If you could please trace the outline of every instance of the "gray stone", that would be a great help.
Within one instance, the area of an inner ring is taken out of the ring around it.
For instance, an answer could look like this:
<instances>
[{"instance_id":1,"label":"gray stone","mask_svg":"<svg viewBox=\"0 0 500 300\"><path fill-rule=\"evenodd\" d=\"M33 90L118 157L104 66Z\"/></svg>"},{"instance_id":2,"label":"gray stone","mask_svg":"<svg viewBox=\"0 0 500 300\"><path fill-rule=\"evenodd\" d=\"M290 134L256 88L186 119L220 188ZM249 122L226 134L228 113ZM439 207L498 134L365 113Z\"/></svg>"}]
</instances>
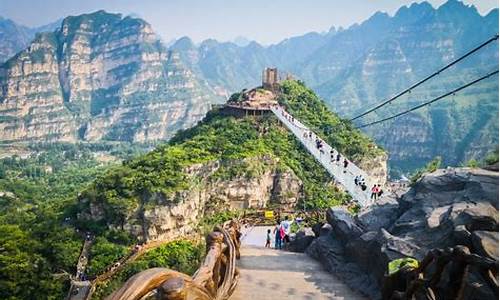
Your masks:
<instances>
[{"instance_id":1,"label":"gray stone","mask_svg":"<svg viewBox=\"0 0 500 300\"><path fill-rule=\"evenodd\" d=\"M473 251L477 254L488 257L497 261L499 256L498 243L499 233L490 231L473 231L471 239L472 241Z\"/></svg>"},{"instance_id":2,"label":"gray stone","mask_svg":"<svg viewBox=\"0 0 500 300\"><path fill-rule=\"evenodd\" d=\"M330 208L327 212L327 219L328 223L332 226L334 234L338 238L343 241L347 241L358 237L364 232L355 222L351 215L346 209L342 208Z\"/></svg>"},{"instance_id":3,"label":"gray stone","mask_svg":"<svg viewBox=\"0 0 500 300\"><path fill-rule=\"evenodd\" d=\"M333 230L332 226L330 224L326 223L322 225L319 232L319 236L328 236L332 234Z\"/></svg>"},{"instance_id":4,"label":"gray stone","mask_svg":"<svg viewBox=\"0 0 500 300\"><path fill-rule=\"evenodd\" d=\"M294 238L290 243L287 249L293 252L304 252L309 245L311 244L315 237L315 235L311 228L306 227L300 230L295 234Z\"/></svg>"}]
</instances>

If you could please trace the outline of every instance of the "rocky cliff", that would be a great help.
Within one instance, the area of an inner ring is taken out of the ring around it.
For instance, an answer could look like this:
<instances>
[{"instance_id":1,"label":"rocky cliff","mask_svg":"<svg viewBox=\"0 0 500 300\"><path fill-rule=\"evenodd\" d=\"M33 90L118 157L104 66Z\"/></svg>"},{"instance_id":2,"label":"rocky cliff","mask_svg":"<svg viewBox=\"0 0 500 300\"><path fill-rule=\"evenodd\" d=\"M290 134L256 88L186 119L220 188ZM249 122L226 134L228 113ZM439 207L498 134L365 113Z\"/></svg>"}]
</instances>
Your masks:
<instances>
[{"instance_id":1,"label":"rocky cliff","mask_svg":"<svg viewBox=\"0 0 500 300\"><path fill-rule=\"evenodd\" d=\"M18 24L12 20L3 18L0 15L0 64L4 62L18 52L24 49L33 39L38 32L52 31L60 26L61 20L38 27L31 28Z\"/></svg>"},{"instance_id":2,"label":"rocky cliff","mask_svg":"<svg viewBox=\"0 0 500 300\"><path fill-rule=\"evenodd\" d=\"M406 193L402 195L391 195L380 200L376 205L361 210L355 218L342 209L333 208L328 211L327 215L329 230L325 230L320 238L316 239L307 250L310 255L322 261L329 270L338 274L354 287L361 290L372 298L377 299L381 297L380 291L389 261L410 256L421 261L430 249L453 247L457 245L464 245L473 253L498 261L498 172L488 171L481 169L451 169L441 170L426 175ZM485 286L484 279L472 268L468 270L464 295L476 295L478 299L494 299L498 298ZM445 299L449 292L443 289L447 283L443 283L437 291L437 299Z\"/></svg>"},{"instance_id":3,"label":"rocky cliff","mask_svg":"<svg viewBox=\"0 0 500 300\"><path fill-rule=\"evenodd\" d=\"M177 54L166 50L148 23L140 19L100 11L96 13L65 18L56 32L39 34L29 46L0 67L0 141L33 141L45 140L68 141L85 140L92 141L104 139L109 140L141 142L169 138L176 130L188 127L200 120L209 108L212 95L209 88L181 63Z\"/></svg>"},{"instance_id":4,"label":"rocky cliff","mask_svg":"<svg viewBox=\"0 0 500 300\"><path fill-rule=\"evenodd\" d=\"M366 20L344 29L334 29L325 34L311 33L287 39L277 44L265 47L254 42L243 47L230 43L219 43L213 40L204 41L198 48L185 37L171 47L185 53L184 57L197 72L220 90L236 91L259 83L262 69L272 64L285 72L289 71L312 87L327 103L330 109L346 117L352 117L393 96L489 39L498 33L498 8L482 16L474 6L455 0L450 0L438 7L434 7L426 1L401 7L394 15L378 12ZM411 172L436 156L441 156L446 165L458 165L472 158L481 159L498 144L498 81L492 78L429 107L394 120L364 130L388 151L390 165L394 175ZM387 117L443 94L498 68L498 42L492 44L425 84L381 110L379 114L372 114L357 122L361 124Z\"/></svg>"},{"instance_id":5,"label":"rocky cliff","mask_svg":"<svg viewBox=\"0 0 500 300\"><path fill-rule=\"evenodd\" d=\"M200 222L205 216L227 210L261 208L277 205L285 209L293 208L302 195L302 181L290 170L283 171L278 169L278 162L270 157L259 157L250 160L236 161L229 163L231 165L254 163L262 164L264 168L259 176L250 178L242 176L226 179L219 178L216 174L229 165L221 161L192 165L184 170L190 179L197 182L191 188L173 193L169 197L159 194L151 195L148 201L156 203L153 205L139 206L131 210L124 223L119 225L111 225L111 228L123 230L145 241L154 240L167 240L191 233L199 229ZM96 202L84 197L80 201L81 206L89 205L89 214L80 214L79 218L101 222L106 216L106 208L102 202Z\"/></svg>"},{"instance_id":6,"label":"rocky cliff","mask_svg":"<svg viewBox=\"0 0 500 300\"><path fill-rule=\"evenodd\" d=\"M309 208L323 208L349 202L351 198L336 187L327 171L303 148L298 140L271 114L259 116L237 117L229 115L222 109L213 109L204 120L192 128L179 133L166 144L145 155L116 167L100 177L79 196L78 217L81 227L92 231L121 230L143 240L171 238L196 228L202 219L229 210L267 207L273 205L286 209L297 206ZM289 81L282 84L283 90L279 101L291 111L304 116L303 121L329 130L319 133L334 146L358 161L374 160L373 169L382 170L386 162L384 152L359 131L347 126L334 114L327 110L314 93L299 82Z\"/></svg>"}]
</instances>

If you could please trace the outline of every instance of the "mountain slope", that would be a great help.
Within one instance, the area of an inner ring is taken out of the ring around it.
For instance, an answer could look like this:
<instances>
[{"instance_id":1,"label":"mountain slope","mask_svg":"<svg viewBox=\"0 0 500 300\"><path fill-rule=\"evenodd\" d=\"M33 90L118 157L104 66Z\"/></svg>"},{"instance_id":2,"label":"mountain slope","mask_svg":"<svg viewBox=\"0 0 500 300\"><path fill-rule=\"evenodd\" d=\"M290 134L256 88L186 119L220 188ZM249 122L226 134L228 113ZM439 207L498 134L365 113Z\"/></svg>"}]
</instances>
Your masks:
<instances>
[{"instance_id":1,"label":"mountain slope","mask_svg":"<svg viewBox=\"0 0 500 300\"><path fill-rule=\"evenodd\" d=\"M0 84L3 88L0 97L0 141L32 141L49 140L66 141L89 140L108 140L141 142L168 138L178 129L188 127L203 117L213 96L208 87L183 65L176 53L168 52L154 33L150 25L143 20L100 11L95 13L66 18L57 31L38 35L28 48L20 52L0 67Z\"/></svg>"},{"instance_id":2,"label":"mountain slope","mask_svg":"<svg viewBox=\"0 0 500 300\"><path fill-rule=\"evenodd\" d=\"M404 6L392 16L379 12L363 22L341 30L332 30L326 34L311 33L286 40L276 45L264 47L254 43L245 47L239 47L234 44L207 41L199 47L191 46L189 51L196 60L191 62L210 83L228 91L236 91L259 82L262 68L266 66L276 66L282 70L289 71L312 87L328 104L331 109L346 117L353 116L392 96L435 71L498 33L498 9L493 10L485 16L481 16L474 6L468 6L456 0L450 0L436 9L426 2ZM442 156L445 164L457 165L471 158L481 158L498 143L498 127L495 121L498 117L498 85L493 78L458 94L453 101L445 100L438 104L389 123L366 129L367 133L372 136L388 150L391 166L395 173L410 172L436 156ZM396 102L390 107L357 122L361 124L381 118L423 102L498 68L498 41L456 66Z\"/></svg>"},{"instance_id":3,"label":"mountain slope","mask_svg":"<svg viewBox=\"0 0 500 300\"><path fill-rule=\"evenodd\" d=\"M483 17L472 7L468 7L457 1L449 1L436 10L426 3L414 4L408 8L401 8L391 20L387 35L366 51L350 66L343 69L341 74L319 85L316 89L330 104L334 109L344 115L353 116L392 96L485 41L498 32L498 25L488 26L498 13L498 9ZM447 165L456 165L471 158L481 158L498 143L498 126L494 124L498 117L498 83L492 78L428 108L408 115L400 119L370 128L365 130L388 149L392 166L405 172L410 171L436 156L442 156ZM498 68L498 43L495 42L460 64L441 74L437 78L413 91L388 107L357 122L361 124L388 116L436 97L475 79Z\"/></svg>"},{"instance_id":4,"label":"mountain slope","mask_svg":"<svg viewBox=\"0 0 500 300\"><path fill-rule=\"evenodd\" d=\"M144 156L116 168L97 180L80 197L79 216L82 226L91 229L120 228L142 240L171 238L175 234L192 230L203 217L230 208L251 208L278 205L282 207L327 207L347 201L349 197L335 187L329 175L286 129L280 125L274 116L237 118L225 115L218 111L211 111L204 120L194 127L178 134L166 145L160 147ZM360 132L352 128L350 124L329 111L313 92L298 82L288 81L283 84L283 93L279 100L287 109L300 116L307 124L315 126L322 137L357 162L378 160L381 168L385 167L385 154Z\"/></svg>"},{"instance_id":5,"label":"mountain slope","mask_svg":"<svg viewBox=\"0 0 500 300\"><path fill-rule=\"evenodd\" d=\"M52 31L59 26L60 26L61 20L45 25L39 27L31 28L24 26L18 24L11 20L0 17L0 63L2 63L12 56L26 47L33 39L37 33L41 32Z\"/></svg>"}]
</instances>

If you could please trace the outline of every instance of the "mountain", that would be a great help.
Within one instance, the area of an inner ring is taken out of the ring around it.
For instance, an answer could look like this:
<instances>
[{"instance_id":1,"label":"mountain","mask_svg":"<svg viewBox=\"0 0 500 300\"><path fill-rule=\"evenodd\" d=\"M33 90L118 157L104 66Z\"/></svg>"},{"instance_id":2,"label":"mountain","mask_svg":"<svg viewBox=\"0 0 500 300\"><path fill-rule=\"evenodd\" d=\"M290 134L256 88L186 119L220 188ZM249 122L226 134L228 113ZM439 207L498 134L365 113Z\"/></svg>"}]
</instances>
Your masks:
<instances>
[{"instance_id":1,"label":"mountain","mask_svg":"<svg viewBox=\"0 0 500 300\"><path fill-rule=\"evenodd\" d=\"M9 58L26 47L33 39L37 33L42 32L49 31L53 31L56 27L60 26L61 20L45 25L39 27L31 28L21 25L20 25L9 19L5 19L0 16L0 63L4 62Z\"/></svg>"},{"instance_id":2,"label":"mountain","mask_svg":"<svg viewBox=\"0 0 500 300\"><path fill-rule=\"evenodd\" d=\"M0 96L0 141L6 142L19 141L88 141L105 140L142 142L169 138L178 129L189 127L201 119L208 110L213 96L210 87L196 77L181 61L178 53L166 50L148 23L140 19L99 11L94 13L64 18L61 27L55 31L38 34L28 47L0 66L0 84L2 88Z\"/></svg>"},{"instance_id":3,"label":"mountain","mask_svg":"<svg viewBox=\"0 0 500 300\"><path fill-rule=\"evenodd\" d=\"M350 58L351 64L343 67L338 72L325 69L325 61L334 60L337 56L325 58L320 52L311 73L316 77L331 78L314 87L330 104L333 109L346 116L354 116L410 86L498 33L498 9L485 16L480 16L475 9L456 1L449 1L435 10L426 2L401 8L393 17L376 15L364 23L349 37L339 34L334 40L343 45L349 39L359 40L368 34L358 32L377 27L376 39L361 44L356 57ZM422 110L411 113L398 119L365 130L388 150L392 166L403 171L410 171L436 156L442 156L446 165L457 165L470 159L483 157L498 145L498 80L493 78ZM445 93L498 68L498 43L496 42L449 70L444 72L430 82L418 88L386 108L356 122L362 124L392 115Z\"/></svg>"},{"instance_id":4,"label":"mountain","mask_svg":"<svg viewBox=\"0 0 500 300\"><path fill-rule=\"evenodd\" d=\"M480 15L475 7L455 0L450 0L436 9L426 2L401 7L393 16L378 12L365 21L346 28L332 28L326 33L311 32L265 47L254 41L242 45L210 39L196 45L187 36L176 40L167 49L156 37L147 22L131 17L123 18L102 12L66 18L85 27L72 26L60 28L53 33L39 35L33 43L0 68L0 83L2 87L0 102L0 141L78 140L147 141L170 138L176 130L194 125L213 103L220 103L235 91L260 84L262 69L272 65L304 81L323 98L332 110L347 118L354 116L408 87L498 33L498 8L485 15ZM388 151L392 176L412 172L436 156L441 156L446 165L459 165L471 159L480 159L498 145L498 83L492 78L446 99L392 121L363 129ZM497 41L384 108L357 121L358 126L407 109L464 84L499 67ZM42 49L49 53L47 63L33 65ZM135 38L124 38L131 33Z\"/></svg>"},{"instance_id":5,"label":"mountain","mask_svg":"<svg viewBox=\"0 0 500 300\"><path fill-rule=\"evenodd\" d=\"M114 229L126 232L138 240L161 240L175 238L193 231L204 218L232 209L259 208L274 205L291 208L296 207L323 208L349 201L349 197L337 188L329 175L290 132L280 125L276 117L271 114L260 116L236 117L218 108L209 112L205 119L190 129L180 132L166 144L143 156L118 166L99 178L79 195L78 214L79 224L86 229L100 232ZM280 103L296 115L300 115L303 122L318 129L316 133L357 163L371 163L372 170L386 172L386 156L384 151L374 145L370 139L328 110L323 102L308 88L296 81L286 81L282 84L283 92L279 97Z\"/></svg>"},{"instance_id":6,"label":"mountain","mask_svg":"<svg viewBox=\"0 0 500 300\"><path fill-rule=\"evenodd\" d=\"M275 66L286 72L290 72L313 88L328 104L331 109L346 117L351 117L400 92L498 33L498 8L483 17L474 6L468 6L456 0L450 0L436 9L426 2L401 7L393 16L378 12L365 21L345 29L331 29L327 34L311 33L287 39L275 45L264 47L254 42L244 47L240 47L232 43L219 43L213 40L204 41L199 47L192 46L189 50L190 57L197 57L191 63L201 76L214 86L229 93L260 83L261 70L266 66ZM393 174L411 172L436 156L441 156L445 164L457 165L470 159L483 157L498 144L498 84L493 78L461 92L449 99L403 117L365 130L387 149ZM388 116L435 97L498 68L498 42L495 42L411 93L395 102L389 107L356 122L362 124Z\"/></svg>"}]
</instances>

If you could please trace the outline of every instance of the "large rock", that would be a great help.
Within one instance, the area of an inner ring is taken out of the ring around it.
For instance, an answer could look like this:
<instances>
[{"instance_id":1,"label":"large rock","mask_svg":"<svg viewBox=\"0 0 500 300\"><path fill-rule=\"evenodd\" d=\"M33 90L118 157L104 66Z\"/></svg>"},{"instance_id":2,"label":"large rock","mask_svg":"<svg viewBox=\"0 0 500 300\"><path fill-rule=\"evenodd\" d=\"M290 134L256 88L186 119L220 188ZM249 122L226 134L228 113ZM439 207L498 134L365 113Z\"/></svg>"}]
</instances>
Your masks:
<instances>
[{"instance_id":1,"label":"large rock","mask_svg":"<svg viewBox=\"0 0 500 300\"><path fill-rule=\"evenodd\" d=\"M398 218L399 214L399 205L395 196L389 195L385 195L383 198L377 201L372 205L368 207L363 207L360 211L355 218L358 225L366 231L377 231L382 228L387 228Z\"/></svg>"},{"instance_id":2,"label":"large rock","mask_svg":"<svg viewBox=\"0 0 500 300\"><path fill-rule=\"evenodd\" d=\"M346 256L342 242L341 242L332 235L323 235L318 238L316 238L306 250L306 254L320 261L324 268L328 271L334 274L340 278L353 289L358 291L372 299L380 299L379 286L374 276L366 272L357 264L349 261Z\"/></svg>"},{"instance_id":3,"label":"large rock","mask_svg":"<svg viewBox=\"0 0 500 300\"><path fill-rule=\"evenodd\" d=\"M499 248L498 250L499 242L499 233L490 231L474 231L472 234L472 243L473 251L478 254L484 256L488 257L495 260L498 260L499 254Z\"/></svg>"},{"instance_id":4,"label":"large rock","mask_svg":"<svg viewBox=\"0 0 500 300\"><path fill-rule=\"evenodd\" d=\"M332 208L327 210L327 220L333 231L315 240L305 252L320 260L328 269L342 277L351 280L353 270L366 274L375 281L370 287L378 290L369 292L371 297L380 297L379 290L389 262L397 258L411 257L421 260L431 249L451 247L462 245L469 247L472 253L498 260L498 173L479 169L460 168L441 170L426 175L420 180L406 193L397 199L384 199L372 206L363 208L354 219L344 208ZM491 299L491 292L482 278L471 269L466 286L466 291L472 295L484 295L485 299ZM438 291L446 294L453 269L447 268L440 283L443 288ZM356 265L356 267L342 267L347 264ZM361 282L358 288L363 290L365 287Z\"/></svg>"},{"instance_id":5,"label":"large rock","mask_svg":"<svg viewBox=\"0 0 500 300\"><path fill-rule=\"evenodd\" d=\"M311 244L315 237L315 234L311 228L307 227L306 228L300 229L295 235L293 239L290 243L288 247L288 250L295 252L304 252L309 245Z\"/></svg>"},{"instance_id":6,"label":"large rock","mask_svg":"<svg viewBox=\"0 0 500 300\"><path fill-rule=\"evenodd\" d=\"M337 238L343 241L351 240L358 237L363 234L363 230L357 225L352 216L345 208L331 208L327 210L326 216L328 223L332 226L334 234Z\"/></svg>"},{"instance_id":7,"label":"large rock","mask_svg":"<svg viewBox=\"0 0 500 300\"><path fill-rule=\"evenodd\" d=\"M273 158L265 156L251 159L209 163L192 165L184 170L188 178L196 179L197 184L191 188L176 192L169 197L156 193L149 195L147 201L156 204L144 207L138 206L132 207L124 222L109 221L107 214L110 206L97 199L90 199L83 196L79 199L82 209L79 215L79 219L106 222L109 228L121 228L141 240L166 240L187 235L197 229L200 221L204 216L226 210L254 208L262 208L272 204L287 208L294 206L297 200L301 197L302 183L292 170L282 170ZM213 175L224 166L242 163L260 163L263 170L261 175L253 178L239 177L223 180ZM287 194L275 185L292 187ZM305 237L303 248L307 247L306 242L310 237ZM306 235L314 235L311 230Z\"/></svg>"}]
</instances>

